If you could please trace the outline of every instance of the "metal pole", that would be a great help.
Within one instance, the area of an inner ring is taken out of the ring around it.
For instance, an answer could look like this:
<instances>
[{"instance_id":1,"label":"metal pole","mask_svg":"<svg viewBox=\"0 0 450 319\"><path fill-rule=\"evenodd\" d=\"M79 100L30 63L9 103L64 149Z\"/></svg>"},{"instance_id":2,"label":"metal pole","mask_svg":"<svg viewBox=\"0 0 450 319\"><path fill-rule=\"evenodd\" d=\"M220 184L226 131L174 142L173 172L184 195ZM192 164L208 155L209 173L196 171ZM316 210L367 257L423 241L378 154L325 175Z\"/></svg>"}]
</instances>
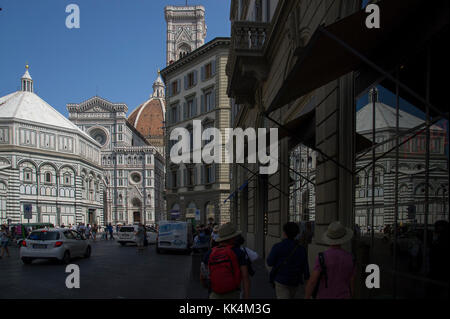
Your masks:
<instances>
[{"instance_id":1,"label":"metal pole","mask_svg":"<svg viewBox=\"0 0 450 319\"><path fill-rule=\"evenodd\" d=\"M376 133L376 110L375 112L376 104L376 89L374 86L372 93L372 142L373 146L372 151L372 197L371 201L372 201L371 231L371 261L374 262L374 233L375 201L375 177L376 169L375 165L376 161L375 157Z\"/></svg>"},{"instance_id":2,"label":"metal pole","mask_svg":"<svg viewBox=\"0 0 450 319\"><path fill-rule=\"evenodd\" d=\"M428 238L428 229L429 203L429 184L430 176L429 177L430 164L430 109L428 104L426 106L426 121L427 125L426 134L426 155L425 164L426 168L425 175L425 186L424 221L424 230L423 253L423 260L422 267L425 271L426 269ZM427 52L426 91L426 100L429 104L430 98L430 78L431 56L431 49L428 45Z\"/></svg>"},{"instance_id":3,"label":"metal pole","mask_svg":"<svg viewBox=\"0 0 450 319\"><path fill-rule=\"evenodd\" d=\"M393 260L394 264L393 287L393 298L396 299L397 285L397 278L396 274L397 270L397 241L398 217L398 213L399 205L398 207L399 177L399 170L398 172L399 164L399 119L400 115L399 98L399 86L397 82L396 87L396 143L395 168L396 166L395 174L394 197L394 237ZM399 80L399 71L397 68L396 75L397 80Z\"/></svg>"}]
</instances>

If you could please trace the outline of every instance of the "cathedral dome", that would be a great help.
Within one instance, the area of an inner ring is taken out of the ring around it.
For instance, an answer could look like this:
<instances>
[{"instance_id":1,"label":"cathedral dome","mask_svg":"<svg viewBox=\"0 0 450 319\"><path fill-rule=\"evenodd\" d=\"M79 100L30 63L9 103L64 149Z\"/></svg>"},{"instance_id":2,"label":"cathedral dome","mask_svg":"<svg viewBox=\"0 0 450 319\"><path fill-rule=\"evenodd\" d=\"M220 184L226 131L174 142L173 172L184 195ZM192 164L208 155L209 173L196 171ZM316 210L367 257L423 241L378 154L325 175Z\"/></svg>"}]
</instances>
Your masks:
<instances>
[{"instance_id":1,"label":"cathedral dome","mask_svg":"<svg viewBox=\"0 0 450 319\"><path fill-rule=\"evenodd\" d=\"M129 116L128 120L144 137L157 136L163 136L164 108L162 99L152 97L148 100L135 109Z\"/></svg>"},{"instance_id":2,"label":"cathedral dome","mask_svg":"<svg viewBox=\"0 0 450 319\"><path fill-rule=\"evenodd\" d=\"M133 125L149 142L153 144L151 140L154 138L162 138L164 134L163 128L164 124L165 104L164 84L158 70L158 76L156 80L153 84L153 93L150 97L150 99L144 102L133 111L128 118L129 123Z\"/></svg>"},{"instance_id":3,"label":"cathedral dome","mask_svg":"<svg viewBox=\"0 0 450 319\"><path fill-rule=\"evenodd\" d=\"M30 124L50 127L56 129L68 130L80 135L92 142L95 141L79 128L40 97L34 93L33 81L28 71L28 66L27 64L25 73L21 79L21 89L0 98L0 118L4 120L13 121L11 122L19 121Z\"/></svg>"}]
</instances>

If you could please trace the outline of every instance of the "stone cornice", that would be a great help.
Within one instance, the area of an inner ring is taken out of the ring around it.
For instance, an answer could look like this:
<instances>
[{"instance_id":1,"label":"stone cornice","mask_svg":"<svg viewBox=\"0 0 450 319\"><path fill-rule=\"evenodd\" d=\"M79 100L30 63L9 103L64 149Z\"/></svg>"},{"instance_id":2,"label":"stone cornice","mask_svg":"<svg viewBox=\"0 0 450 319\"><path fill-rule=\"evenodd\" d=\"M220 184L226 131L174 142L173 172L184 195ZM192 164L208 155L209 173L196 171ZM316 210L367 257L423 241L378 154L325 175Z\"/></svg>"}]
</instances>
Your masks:
<instances>
[{"instance_id":1,"label":"stone cornice","mask_svg":"<svg viewBox=\"0 0 450 319\"><path fill-rule=\"evenodd\" d=\"M184 57L169 65L161 71L161 75L166 83L166 76L168 75L176 70L181 68L186 65L190 63L199 57L219 46L224 46L228 48L230 45L231 41L229 37L217 37Z\"/></svg>"}]
</instances>

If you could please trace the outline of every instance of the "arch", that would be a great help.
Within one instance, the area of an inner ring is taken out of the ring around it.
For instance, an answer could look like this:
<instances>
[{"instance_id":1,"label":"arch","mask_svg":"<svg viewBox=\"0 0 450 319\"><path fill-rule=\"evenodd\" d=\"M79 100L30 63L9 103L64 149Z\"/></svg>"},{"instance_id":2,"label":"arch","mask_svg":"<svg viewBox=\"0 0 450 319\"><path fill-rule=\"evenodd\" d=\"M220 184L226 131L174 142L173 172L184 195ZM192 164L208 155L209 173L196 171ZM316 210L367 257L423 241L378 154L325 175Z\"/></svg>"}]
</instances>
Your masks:
<instances>
[{"instance_id":1,"label":"arch","mask_svg":"<svg viewBox=\"0 0 450 319\"><path fill-rule=\"evenodd\" d=\"M59 173L59 170L57 166L55 166L57 165L51 162L44 162L40 164L39 167L39 171L41 171L42 167L47 166L47 165L53 167L55 171L55 173Z\"/></svg>"},{"instance_id":2,"label":"arch","mask_svg":"<svg viewBox=\"0 0 450 319\"><path fill-rule=\"evenodd\" d=\"M61 171L66 168L72 170L75 175L77 175L77 171L76 167L73 166L69 164L64 164L58 169Z\"/></svg>"},{"instance_id":3,"label":"arch","mask_svg":"<svg viewBox=\"0 0 450 319\"><path fill-rule=\"evenodd\" d=\"M35 167L35 169L39 169L38 168L39 165L35 162L29 159L24 159L20 160L17 164L19 168L22 164L27 163L29 163Z\"/></svg>"},{"instance_id":4,"label":"arch","mask_svg":"<svg viewBox=\"0 0 450 319\"><path fill-rule=\"evenodd\" d=\"M421 183L415 187L414 191L414 195L418 195L425 194L425 189L426 183ZM434 189L433 189L432 185L429 184L428 186L429 188L429 193L432 194Z\"/></svg>"}]
</instances>

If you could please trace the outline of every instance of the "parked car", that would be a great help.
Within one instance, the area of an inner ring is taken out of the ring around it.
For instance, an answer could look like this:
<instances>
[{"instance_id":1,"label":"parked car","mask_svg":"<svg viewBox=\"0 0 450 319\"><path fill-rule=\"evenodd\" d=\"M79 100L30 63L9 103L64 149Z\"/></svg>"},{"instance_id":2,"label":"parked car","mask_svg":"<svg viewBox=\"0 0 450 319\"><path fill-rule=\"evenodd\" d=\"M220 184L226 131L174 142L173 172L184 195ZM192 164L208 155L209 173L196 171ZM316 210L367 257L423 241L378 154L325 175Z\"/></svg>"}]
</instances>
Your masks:
<instances>
[{"instance_id":1,"label":"parked car","mask_svg":"<svg viewBox=\"0 0 450 319\"><path fill-rule=\"evenodd\" d=\"M24 239L20 248L20 257L25 264L31 264L34 259L55 259L67 264L75 257L80 257L89 258L91 254L91 247L88 242L81 234L76 231L68 229L59 229L52 228L48 229L40 229L31 232L25 240Z\"/></svg>"},{"instance_id":2,"label":"parked car","mask_svg":"<svg viewBox=\"0 0 450 319\"><path fill-rule=\"evenodd\" d=\"M129 226L121 226L117 234L117 242L123 246L127 244L127 243L131 243L135 244L137 243L136 239L135 234L138 228L138 225L133 225ZM143 243L146 245L151 244L155 244L157 239L157 234L156 230L152 227L146 227L146 241Z\"/></svg>"}]
</instances>

